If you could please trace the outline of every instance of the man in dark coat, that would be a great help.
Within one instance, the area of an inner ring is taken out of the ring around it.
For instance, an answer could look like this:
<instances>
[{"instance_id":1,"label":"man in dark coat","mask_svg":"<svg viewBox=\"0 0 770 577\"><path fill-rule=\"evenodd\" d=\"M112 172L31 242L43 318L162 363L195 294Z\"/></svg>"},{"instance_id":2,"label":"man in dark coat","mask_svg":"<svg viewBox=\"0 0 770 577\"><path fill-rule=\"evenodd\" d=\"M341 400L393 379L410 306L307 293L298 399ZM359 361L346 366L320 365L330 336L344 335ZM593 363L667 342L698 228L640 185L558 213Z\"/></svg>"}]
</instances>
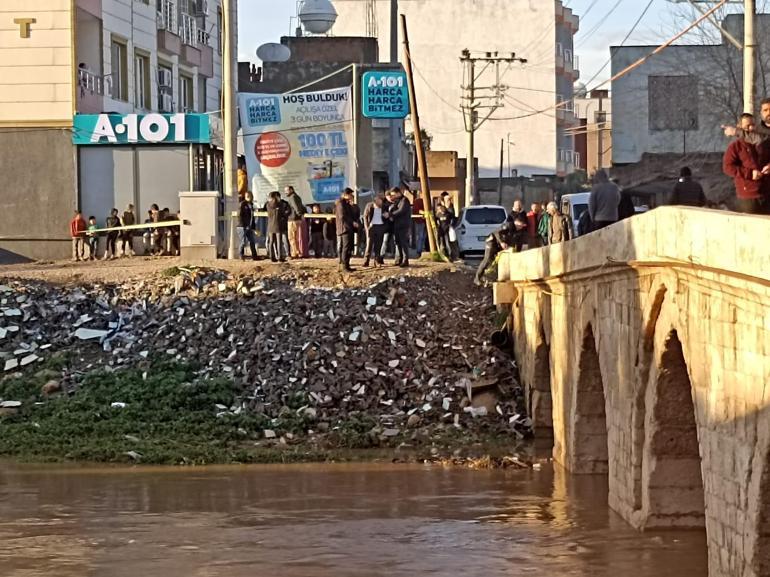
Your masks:
<instances>
[{"instance_id":1,"label":"man in dark coat","mask_svg":"<svg viewBox=\"0 0 770 577\"><path fill-rule=\"evenodd\" d=\"M752 144L742 139L737 139L730 144L725 153L723 160L723 172L734 179L736 191L736 203L738 212L749 214L762 214L763 208L761 189L761 180L763 176L763 169L761 165L757 148ZM745 113L741 117L741 128L745 134L752 134L755 129L755 121L753 115Z\"/></svg>"},{"instance_id":2,"label":"man in dark coat","mask_svg":"<svg viewBox=\"0 0 770 577\"><path fill-rule=\"evenodd\" d=\"M706 206L707 200L702 187L697 181L693 180L690 167L683 167L680 171L680 179L675 185L673 190L669 198L669 205L676 205L698 207Z\"/></svg>"},{"instance_id":3,"label":"man in dark coat","mask_svg":"<svg viewBox=\"0 0 770 577\"><path fill-rule=\"evenodd\" d=\"M474 281L477 286L481 286L484 283L483 276L486 270L494 261L497 255L501 250L505 250L512 246L515 241L515 228L512 222L506 221L501 228L488 236L485 242L485 252L484 257L477 270Z\"/></svg>"},{"instance_id":4,"label":"man in dark coat","mask_svg":"<svg viewBox=\"0 0 770 577\"><path fill-rule=\"evenodd\" d=\"M393 222L394 233L397 250L397 255L395 263L398 266L404 268L409 266L409 234L411 227L411 219L412 213L409 201L399 188L396 187L392 190L393 194L393 204L389 210L389 215Z\"/></svg>"},{"instance_id":5,"label":"man in dark coat","mask_svg":"<svg viewBox=\"0 0 770 577\"><path fill-rule=\"evenodd\" d=\"M350 272L354 272L350 265L353 250L354 236L357 229L357 223L354 217L354 212L351 205L352 199L350 192L346 189L335 203L336 232L339 239L339 267L341 271Z\"/></svg>"},{"instance_id":6,"label":"man in dark coat","mask_svg":"<svg viewBox=\"0 0 770 577\"><path fill-rule=\"evenodd\" d=\"M521 252L523 246L527 240L529 219L527 214L523 207L523 203L520 199L516 199L513 203L511 212L508 217L508 221L514 224L514 235L513 244L516 252Z\"/></svg>"},{"instance_id":7,"label":"man in dark coat","mask_svg":"<svg viewBox=\"0 0 770 577\"><path fill-rule=\"evenodd\" d=\"M286 261L286 254L282 240L283 232L283 225L288 215L283 203L278 192L275 191L270 193L268 201L265 208L268 214L267 241L268 252L272 262Z\"/></svg>"},{"instance_id":8,"label":"man in dark coat","mask_svg":"<svg viewBox=\"0 0 770 577\"><path fill-rule=\"evenodd\" d=\"M239 223L243 233L240 249L240 256L241 260L245 260L245 246L249 244L253 261L257 261L257 256L253 197L251 193L247 191L244 195L244 199L240 202L239 219Z\"/></svg>"}]
</instances>

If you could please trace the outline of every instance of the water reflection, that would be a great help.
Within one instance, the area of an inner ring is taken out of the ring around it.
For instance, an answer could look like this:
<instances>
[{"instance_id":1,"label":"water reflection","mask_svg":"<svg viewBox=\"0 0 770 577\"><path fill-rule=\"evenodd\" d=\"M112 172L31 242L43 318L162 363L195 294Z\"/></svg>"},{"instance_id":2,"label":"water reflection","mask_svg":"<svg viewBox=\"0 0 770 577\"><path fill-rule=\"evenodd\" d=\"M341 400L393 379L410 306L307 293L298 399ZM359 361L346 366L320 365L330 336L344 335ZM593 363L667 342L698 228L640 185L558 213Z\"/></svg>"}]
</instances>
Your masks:
<instances>
[{"instance_id":1,"label":"water reflection","mask_svg":"<svg viewBox=\"0 0 770 577\"><path fill-rule=\"evenodd\" d=\"M436 467L360 465L313 465L284 467L189 469L107 469L4 466L0 476L0 574L15 576L154 576L303 577L451 575L616 576L707 576L704 532L636 533L606 507L607 485L601 478L572 477L558 471L474 471Z\"/></svg>"}]
</instances>

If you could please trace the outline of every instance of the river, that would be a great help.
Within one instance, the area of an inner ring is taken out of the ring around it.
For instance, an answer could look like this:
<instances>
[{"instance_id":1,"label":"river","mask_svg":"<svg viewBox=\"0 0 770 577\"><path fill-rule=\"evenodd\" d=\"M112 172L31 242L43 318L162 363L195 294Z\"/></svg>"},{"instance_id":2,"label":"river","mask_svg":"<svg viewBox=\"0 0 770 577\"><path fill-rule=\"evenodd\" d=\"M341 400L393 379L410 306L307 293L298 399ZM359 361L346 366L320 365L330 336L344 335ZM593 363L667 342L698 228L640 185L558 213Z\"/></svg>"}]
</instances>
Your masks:
<instances>
[{"instance_id":1,"label":"river","mask_svg":"<svg viewBox=\"0 0 770 577\"><path fill-rule=\"evenodd\" d=\"M545 465L538 471L487 470L399 465L314 465L201 468L102 468L0 465L0 575L6 577L357 577L480 576L703 577L707 576L705 532L636 533L606 506L607 482L599 477L572 477Z\"/></svg>"}]
</instances>

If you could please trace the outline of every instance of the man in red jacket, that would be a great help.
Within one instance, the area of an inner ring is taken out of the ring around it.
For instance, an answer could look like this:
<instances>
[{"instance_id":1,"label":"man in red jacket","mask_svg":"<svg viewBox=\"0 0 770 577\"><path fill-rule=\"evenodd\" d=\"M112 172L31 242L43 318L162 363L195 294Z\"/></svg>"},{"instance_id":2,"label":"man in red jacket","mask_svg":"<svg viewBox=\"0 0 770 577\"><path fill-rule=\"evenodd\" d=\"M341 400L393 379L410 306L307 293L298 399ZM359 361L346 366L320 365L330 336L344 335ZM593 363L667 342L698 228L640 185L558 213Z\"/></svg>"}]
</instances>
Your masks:
<instances>
[{"instance_id":1,"label":"man in red jacket","mask_svg":"<svg viewBox=\"0 0 770 577\"><path fill-rule=\"evenodd\" d=\"M72 255L73 261L85 260L85 234L87 229L87 225L80 211L75 211L75 214L70 223L70 233L72 240Z\"/></svg>"},{"instance_id":2,"label":"man in red jacket","mask_svg":"<svg viewBox=\"0 0 770 577\"><path fill-rule=\"evenodd\" d=\"M754 145L741 139L736 139L729 145L723 159L723 170L725 174L733 178L735 183L737 199L736 205L739 212L750 214L761 214L763 206L761 192L761 180L763 176L763 168L760 163L759 152ZM746 133L750 134L754 132L755 122L753 115L745 113L740 118L740 127Z\"/></svg>"}]
</instances>

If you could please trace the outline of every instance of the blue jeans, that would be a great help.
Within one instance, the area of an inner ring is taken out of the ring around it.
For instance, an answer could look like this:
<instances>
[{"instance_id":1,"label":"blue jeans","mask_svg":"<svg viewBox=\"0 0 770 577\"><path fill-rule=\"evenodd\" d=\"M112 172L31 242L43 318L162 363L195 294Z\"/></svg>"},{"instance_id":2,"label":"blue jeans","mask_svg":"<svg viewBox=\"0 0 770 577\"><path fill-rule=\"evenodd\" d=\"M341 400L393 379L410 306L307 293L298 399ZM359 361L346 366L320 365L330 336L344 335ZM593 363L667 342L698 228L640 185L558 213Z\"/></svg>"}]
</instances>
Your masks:
<instances>
[{"instance_id":1,"label":"blue jeans","mask_svg":"<svg viewBox=\"0 0 770 577\"><path fill-rule=\"evenodd\" d=\"M415 245L416 255L419 257L425 248L426 232L426 223L423 221L415 221L414 225L415 237Z\"/></svg>"},{"instance_id":2,"label":"blue jeans","mask_svg":"<svg viewBox=\"0 0 770 577\"><path fill-rule=\"evenodd\" d=\"M257 255L256 243L257 239L255 230L250 228L240 228L241 234L240 253L240 257L243 258L245 254L245 249L248 243L250 247L252 257L256 259Z\"/></svg>"}]
</instances>

